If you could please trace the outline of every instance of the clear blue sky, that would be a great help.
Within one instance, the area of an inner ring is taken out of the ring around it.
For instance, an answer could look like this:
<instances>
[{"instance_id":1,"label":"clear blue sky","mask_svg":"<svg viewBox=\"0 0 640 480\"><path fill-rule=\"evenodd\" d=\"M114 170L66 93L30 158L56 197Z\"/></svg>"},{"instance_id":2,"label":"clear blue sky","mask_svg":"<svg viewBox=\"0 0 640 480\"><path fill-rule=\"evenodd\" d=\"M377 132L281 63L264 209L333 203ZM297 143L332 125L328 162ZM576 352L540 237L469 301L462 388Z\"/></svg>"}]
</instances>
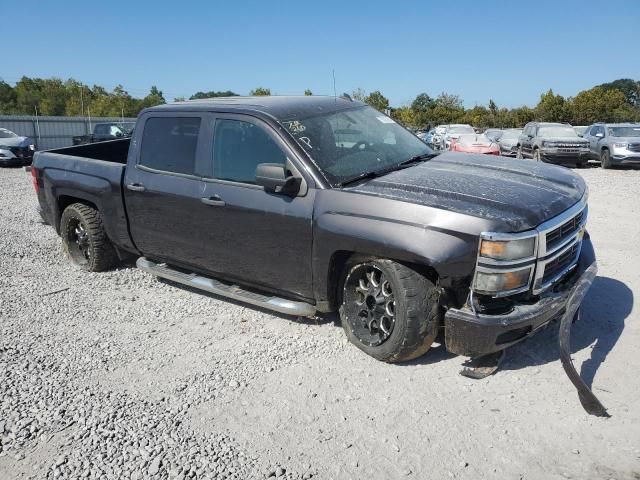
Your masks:
<instances>
[{"instance_id":1,"label":"clear blue sky","mask_svg":"<svg viewBox=\"0 0 640 480\"><path fill-rule=\"evenodd\" d=\"M396 107L408 103L421 91L434 96L443 91L460 95L467 105L486 104L491 97L500 106L534 105L543 91L549 88L567 97L600 83L626 77L640 79L640 0L591 1L537 0L524 2L491 0L389 1L308 0L300 1L144 1L94 0L54 2L23 0L2 0L4 58L0 71L0 77L12 83L24 76L73 78L89 84L100 84L110 89L120 82L134 96L144 96L153 83L163 91L168 101L201 90L232 90L243 95L256 86L269 87L275 94L301 94L307 87L317 94L333 94L332 72L335 68L338 95L360 87L368 91L380 89Z\"/></svg>"}]
</instances>

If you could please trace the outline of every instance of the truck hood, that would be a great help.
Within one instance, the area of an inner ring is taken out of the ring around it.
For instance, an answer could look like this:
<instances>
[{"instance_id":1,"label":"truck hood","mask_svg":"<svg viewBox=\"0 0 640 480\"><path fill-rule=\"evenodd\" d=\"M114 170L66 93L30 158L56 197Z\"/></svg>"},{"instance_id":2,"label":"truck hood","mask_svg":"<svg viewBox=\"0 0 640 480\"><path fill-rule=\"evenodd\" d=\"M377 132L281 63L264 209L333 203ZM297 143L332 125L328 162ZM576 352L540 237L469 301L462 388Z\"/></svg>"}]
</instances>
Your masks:
<instances>
[{"instance_id":1,"label":"truck hood","mask_svg":"<svg viewBox=\"0 0 640 480\"><path fill-rule=\"evenodd\" d=\"M0 138L0 146L19 147L25 147L29 145L35 143L28 137L12 137L8 138Z\"/></svg>"},{"instance_id":2,"label":"truck hood","mask_svg":"<svg viewBox=\"0 0 640 480\"><path fill-rule=\"evenodd\" d=\"M504 232L517 232L531 229L571 207L584 196L586 189L584 180L569 169L526 160L515 160L478 154L445 152L431 160L406 169L396 171L345 190L428 206L495 221Z\"/></svg>"}]
</instances>

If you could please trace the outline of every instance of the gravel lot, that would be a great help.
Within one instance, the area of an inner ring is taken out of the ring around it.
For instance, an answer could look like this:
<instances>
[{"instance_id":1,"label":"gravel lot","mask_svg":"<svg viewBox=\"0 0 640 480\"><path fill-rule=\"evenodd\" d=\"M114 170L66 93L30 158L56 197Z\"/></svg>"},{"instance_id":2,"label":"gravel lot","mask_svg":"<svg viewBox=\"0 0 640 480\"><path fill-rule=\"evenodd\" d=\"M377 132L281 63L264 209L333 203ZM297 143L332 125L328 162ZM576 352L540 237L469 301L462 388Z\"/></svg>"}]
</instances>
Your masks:
<instances>
[{"instance_id":1,"label":"gravel lot","mask_svg":"<svg viewBox=\"0 0 640 480\"><path fill-rule=\"evenodd\" d=\"M63 257L61 243L52 228L40 224L30 177L22 169L0 169L0 479L29 478L184 478L391 479L399 478L610 479L640 479L639 312L633 295L640 290L640 170L578 170L590 185L590 229L601 269L573 333L574 362L612 415L611 419L590 418L581 408L575 391L563 372L557 352L557 327L552 327L510 350L499 373L478 382L457 375L463 360L437 347L416 361L397 366L378 363L348 344L334 316L313 321L289 318L246 307L160 281L130 266L106 273L80 273Z\"/></svg>"}]
</instances>

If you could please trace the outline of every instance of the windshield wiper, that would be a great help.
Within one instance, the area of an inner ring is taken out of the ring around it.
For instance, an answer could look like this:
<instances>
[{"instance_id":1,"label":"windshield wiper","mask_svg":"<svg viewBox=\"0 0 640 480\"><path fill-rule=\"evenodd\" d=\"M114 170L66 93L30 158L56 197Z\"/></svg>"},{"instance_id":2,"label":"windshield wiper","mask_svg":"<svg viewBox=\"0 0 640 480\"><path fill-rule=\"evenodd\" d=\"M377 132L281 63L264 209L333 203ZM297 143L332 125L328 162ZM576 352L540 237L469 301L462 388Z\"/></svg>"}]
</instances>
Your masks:
<instances>
[{"instance_id":1,"label":"windshield wiper","mask_svg":"<svg viewBox=\"0 0 640 480\"><path fill-rule=\"evenodd\" d=\"M344 181L339 184L342 187L367 179L373 179L385 175L394 171L406 168L420 162L429 160L440 154L438 153L432 152L413 156L410 158L386 168L368 172L362 174Z\"/></svg>"},{"instance_id":2,"label":"windshield wiper","mask_svg":"<svg viewBox=\"0 0 640 480\"><path fill-rule=\"evenodd\" d=\"M439 152L432 152L430 153L425 153L414 156L404 161L400 162L397 166L406 166L424 161L429 160L440 154Z\"/></svg>"}]
</instances>

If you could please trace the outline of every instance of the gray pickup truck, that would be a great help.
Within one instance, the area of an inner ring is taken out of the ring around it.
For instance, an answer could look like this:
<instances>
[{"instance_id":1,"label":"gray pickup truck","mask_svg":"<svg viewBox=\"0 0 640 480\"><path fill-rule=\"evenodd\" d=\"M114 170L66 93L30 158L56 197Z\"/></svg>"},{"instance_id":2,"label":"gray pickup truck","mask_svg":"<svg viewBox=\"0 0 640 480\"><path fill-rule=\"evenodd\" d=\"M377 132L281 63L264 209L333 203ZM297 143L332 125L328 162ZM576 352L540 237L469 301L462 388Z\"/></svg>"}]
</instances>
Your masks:
<instances>
[{"instance_id":1,"label":"gray pickup truck","mask_svg":"<svg viewBox=\"0 0 640 480\"><path fill-rule=\"evenodd\" d=\"M146 109L140 114L132 138L36 153L32 174L43 218L59 232L70 260L87 271L105 270L128 256L137 257L137 266L154 275L281 313L303 316L338 311L348 339L376 359L390 362L408 360L426 353L442 329L447 350L472 357L499 351L530 336L566 311L570 295L579 303L593 278L595 255L585 227L587 219L587 188L581 177L567 169L476 154L437 153L390 118L364 104L347 98L310 96L306 97L235 97L177 103Z\"/></svg>"},{"instance_id":2,"label":"gray pickup truck","mask_svg":"<svg viewBox=\"0 0 640 480\"><path fill-rule=\"evenodd\" d=\"M588 163L589 153L589 142L578 135L571 125L562 123L542 122L531 122L526 124L518 140L516 157L520 159L530 158L536 161L558 164L584 167Z\"/></svg>"}]
</instances>

